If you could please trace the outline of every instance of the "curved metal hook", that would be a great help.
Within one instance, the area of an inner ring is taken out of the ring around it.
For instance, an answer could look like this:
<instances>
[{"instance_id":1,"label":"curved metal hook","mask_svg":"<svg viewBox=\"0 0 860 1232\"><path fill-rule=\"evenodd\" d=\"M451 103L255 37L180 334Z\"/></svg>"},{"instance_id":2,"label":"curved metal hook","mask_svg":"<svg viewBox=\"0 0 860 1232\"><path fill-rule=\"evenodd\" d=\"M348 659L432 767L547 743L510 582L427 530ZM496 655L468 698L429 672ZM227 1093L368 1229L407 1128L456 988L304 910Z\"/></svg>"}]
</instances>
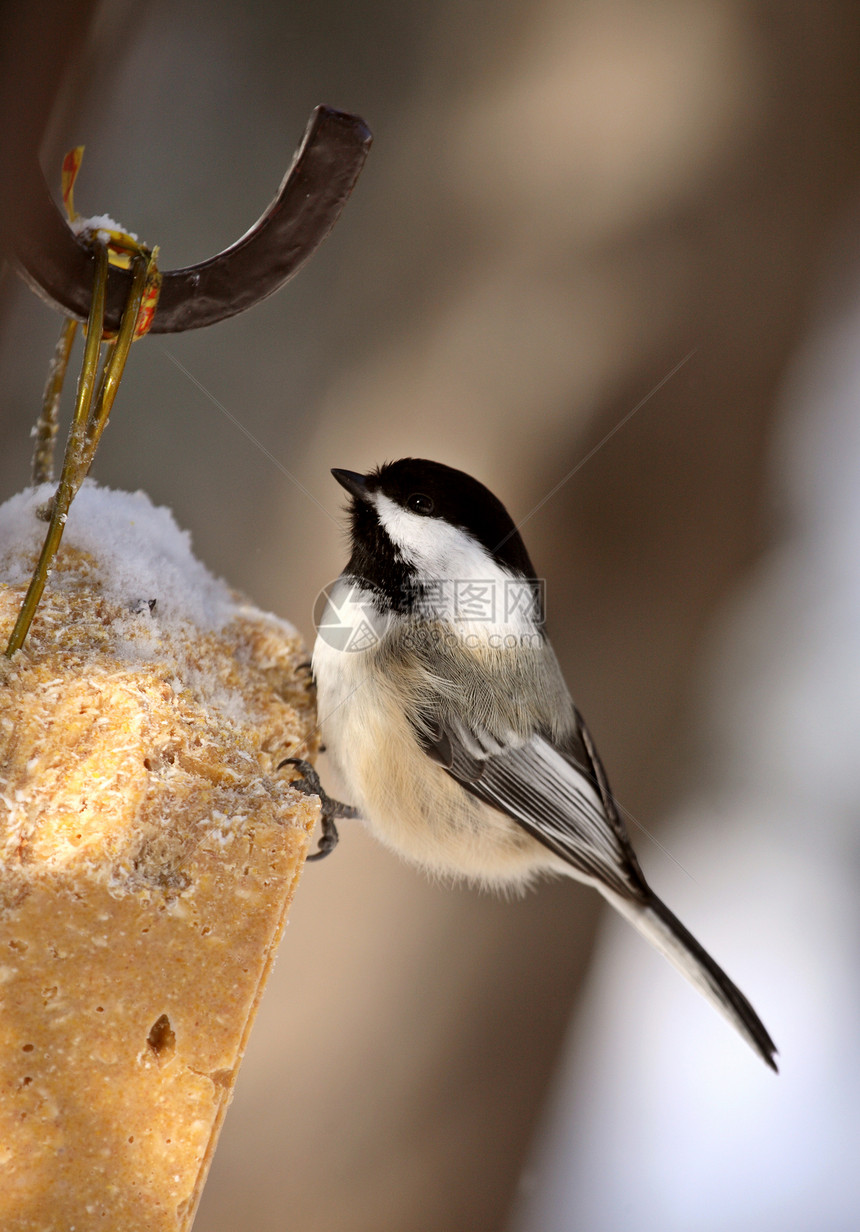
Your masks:
<instances>
[{"instance_id":1,"label":"curved metal hook","mask_svg":"<svg viewBox=\"0 0 860 1232\"><path fill-rule=\"evenodd\" d=\"M163 273L160 297L151 329L155 333L171 333L207 326L243 312L279 290L310 257L335 224L357 180L373 137L360 118L321 105L313 112L301 144L273 202L254 226L231 247L195 266ZM70 229L51 196L38 167L32 167L26 226L15 238L16 253L27 281L41 297L63 312L82 320L87 318L93 285L93 254ZM127 298L131 272L110 267L104 326L116 330Z\"/></svg>"}]
</instances>

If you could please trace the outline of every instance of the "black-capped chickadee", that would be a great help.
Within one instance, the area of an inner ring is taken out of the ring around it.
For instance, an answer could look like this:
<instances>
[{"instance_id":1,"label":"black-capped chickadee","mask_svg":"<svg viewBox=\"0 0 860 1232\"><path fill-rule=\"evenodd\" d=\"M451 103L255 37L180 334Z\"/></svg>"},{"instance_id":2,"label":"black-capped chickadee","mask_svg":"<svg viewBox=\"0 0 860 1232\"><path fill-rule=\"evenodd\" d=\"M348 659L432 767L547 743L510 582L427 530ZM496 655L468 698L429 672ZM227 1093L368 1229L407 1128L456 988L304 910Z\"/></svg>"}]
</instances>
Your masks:
<instances>
[{"instance_id":1,"label":"black-capped chickadee","mask_svg":"<svg viewBox=\"0 0 860 1232\"><path fill-rule=\"evenodd\" d=\"M363 475L335 468L333 475L351 495L351 557L341 577L329 590L313 656L323 739L341 774L353 805L382 841L424 869L489 885L525 884L544 873L563 873L594 886L721 1011L775 1071L775 1045L747 999L646 883L588 731L569 694L544 629L542 590L523 542L503 504L480 483L463 472L426 460L403 459Z\"/></svg>"}]
</instances>

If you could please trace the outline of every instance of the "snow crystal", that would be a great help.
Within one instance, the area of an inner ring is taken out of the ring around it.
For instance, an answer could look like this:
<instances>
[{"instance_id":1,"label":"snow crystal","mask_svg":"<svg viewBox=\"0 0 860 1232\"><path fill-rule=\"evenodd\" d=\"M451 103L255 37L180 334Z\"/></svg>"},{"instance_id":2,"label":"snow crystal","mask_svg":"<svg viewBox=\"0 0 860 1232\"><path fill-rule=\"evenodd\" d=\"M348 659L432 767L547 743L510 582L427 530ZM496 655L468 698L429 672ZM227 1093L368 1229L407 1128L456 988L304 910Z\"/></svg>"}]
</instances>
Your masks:
<instances>
[{"instance_id":1,"label":"snow crystal","mask_svg":"<svg viewBox=\"0 0 860 1232\"><path fill-rule=\"evenodd\" d=\"M106 214L88 217L77 217L69 223L70 227L75 234L91 233L97 235L99 239L106 243L111 239L110 232L119 232L129 236L136 242L140 242L138 236L134 233L129 231L119 223Z\"/></svg>"},{"instance_id":2,"label":"snow crystal","mask_svg":"<svg viewBox=\"0 0 860 1232\"><path fill-rule=\"evenodd\" d=\"M105 597L134 612L155 600L160 621L189 621L202 630L217 631L235 617L238 598L223 581L214 577L192 554L190 535L178 528L170 509L154 506L146 494L115 491L86 480L71 507L60 550L69 545L94 557ZM0 580L12 585L28 582L32 572L34 555L39 552L48 526L36 516L36 510L53 496L54 485L47 484L18 493L0 507Z\"/></svg>"}]
</instances>

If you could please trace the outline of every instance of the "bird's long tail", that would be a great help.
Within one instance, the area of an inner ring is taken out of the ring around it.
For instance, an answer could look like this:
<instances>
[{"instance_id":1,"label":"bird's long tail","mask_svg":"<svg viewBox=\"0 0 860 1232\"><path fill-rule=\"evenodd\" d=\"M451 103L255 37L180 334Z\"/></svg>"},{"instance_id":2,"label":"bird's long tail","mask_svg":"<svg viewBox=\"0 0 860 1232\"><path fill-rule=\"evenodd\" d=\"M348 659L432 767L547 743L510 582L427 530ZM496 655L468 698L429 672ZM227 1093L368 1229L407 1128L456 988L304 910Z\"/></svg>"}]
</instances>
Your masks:
<instances>
[{"instance_id":1,"label":"bird's long tail","mask_svg":"<svg viewBox=\"0 0 860 1232\"><path fill-rule=\"evenodd\" d=\"M604 887L600 887L605 897L652 944L727 1018L773 1070L778 1071L774 1056L777 1050L768 1032L748 1000L685 927L657 896L650 892L647 898L640 900L624 897Z\"/></svg>"}]
</instances>

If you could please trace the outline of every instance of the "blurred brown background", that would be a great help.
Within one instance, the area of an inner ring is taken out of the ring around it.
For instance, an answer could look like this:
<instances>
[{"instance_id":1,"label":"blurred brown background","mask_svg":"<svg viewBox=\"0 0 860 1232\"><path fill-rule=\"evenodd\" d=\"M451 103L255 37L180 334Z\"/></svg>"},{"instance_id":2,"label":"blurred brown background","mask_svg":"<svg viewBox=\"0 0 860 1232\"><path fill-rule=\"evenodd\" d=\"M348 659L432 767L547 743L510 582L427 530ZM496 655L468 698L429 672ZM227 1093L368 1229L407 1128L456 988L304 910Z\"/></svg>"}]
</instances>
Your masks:
<instances>
[{"instance_id":1,"label":"blurred brown background","mask_svg":"<svg viewBox=\"0 0 860 1232\"><path fill-rule=\"evenodd\" d=\"M588 719L621 802L650 830L691 777L693 689L704 636L761 551L784 531L784 511L766 481L781 384L817 302L823 266L856 207L860 158L860 10L848 0L785 4L734 0L368 0L214 2L103 0L58 98L41 159L53 185L66 147L88 145L75 199L82 213L108 212L160 249L164 269L194 263L225 247L254 221L274 192L316 103L361 113L376 141L356 192L331 238L291 285L251 313L198 334L151 338L135 348L95 472L103 483L146 491L192 532L198 555L214 570L313 637L312 601L345 561L343 533L218 409L219 402L337 518L341 501L328 467L359 469L405 454L433 457L475 473L509 505L547 582L549 627L577 701ZM451 1232L504 1229L591 951L601 905L594 894L553 884L513 902L427 882L382 850L357 826L344 826L336 858L306 871L238 1085L196 1226L203 1232L250 1227L259 1232ZM22 286L6 280L2 310L0 498L27 483L31 426L59 320ZM704 914L690 921L743 983L744 952L728 954ZM657 889L668 856L634 825L633 838Z\"/></svg>"}]
</instances>

